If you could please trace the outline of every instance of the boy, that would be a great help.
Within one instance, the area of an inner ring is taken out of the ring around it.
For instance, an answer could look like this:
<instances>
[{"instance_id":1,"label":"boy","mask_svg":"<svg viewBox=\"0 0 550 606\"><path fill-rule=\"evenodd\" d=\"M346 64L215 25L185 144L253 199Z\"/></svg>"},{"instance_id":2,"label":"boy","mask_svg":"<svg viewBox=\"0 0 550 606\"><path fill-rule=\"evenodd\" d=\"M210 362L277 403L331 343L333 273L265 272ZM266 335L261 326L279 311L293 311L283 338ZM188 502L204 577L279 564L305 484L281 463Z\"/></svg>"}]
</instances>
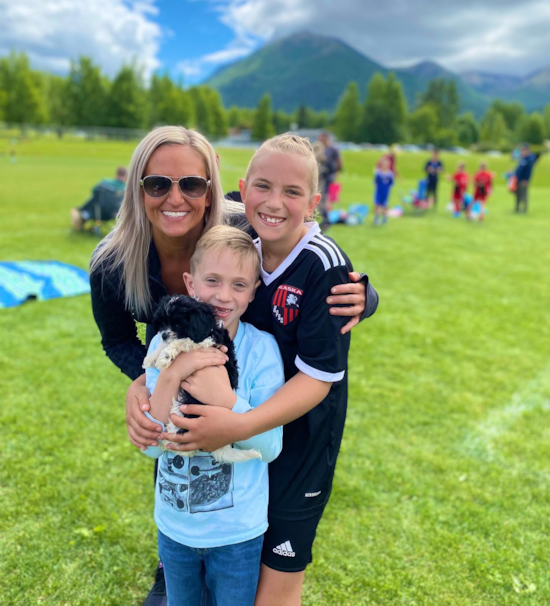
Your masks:
<instances>
[{"instance_id":1,"label":"boy","mask_svg":"<svg viewBox=\"0 0 550 606\"><path fill-rule=\"evenodd\" d=\"M493 173L487 170L487 163L481 162L479 171L474 176L474 203L479 203L481 208L479 215L479 220L484 221L486 203L491 193L493 178Z\"/></svg>"},{"instance_id":2,"label":"boy","mask_svg":"<svg viewBox=\"0 0 550 606\"><path fill-rule=\"evenodd\" d=\"M457 171L452 176L448 177L449 180L454 182L454 185L452 197L452 201L454 208L455 215L459 215L463 209L464 205L464 198L467 188L469 179L465 169L465 164L462 162L458 164Z\"/></svg>"},{"instance_id":3,"label":"boy","mask_svg":"<svg viewBox=\"0 0 550 606\"><path fill-rule=\"evenodd\" d=\"M163 562L169 606L201 605L205 586L215 603L230 606L253 605L259 574L263 535L267 528L268 474L267 464L277 457L282 447L282 428L278 427L235 445L240 448L259 450L263 458L236 464L217 463L208 452L200 452L191 458L156 447L149 447L144 453L160 459L155 502L155 518L159 531L159 554ZM284 384L284 372L280 352L273 336L241 322L240 318L252 300L259 282L260 260L252 239L242 231L226 226L216 226L200 239L191 260L190 273L184 273L184 281L190 295L213 306L233 341L240 373L237 393L233 392L223 365L225 356L218 350L196 351L180 355L169 368L161 372L153 368L146 369L146 383L152 393L150 418L164 424L168 421L171 398L175 396L183 379L191 386L202 375L202 383L207 376L208 389L216 395L216 404L241 413L259 406ZM159 334L152 340L149 351L156 349L160 339Z\"/></svg>"},{"instance_id":4,"label":"boy","mask_svg":"<svg viewBox=\"0 0 550 606\"><path fill-rule=\"evenodd\" d=\"M388 157L384 157L378 162L378 167L375 171L375 193L374 197L375 205L375 215L373 224L378 225L380 218L383 225L387 222L387 216L389 196L391 188L394 182L394 174L390 168L390 162Z\"/></svg>"}]
</instances>

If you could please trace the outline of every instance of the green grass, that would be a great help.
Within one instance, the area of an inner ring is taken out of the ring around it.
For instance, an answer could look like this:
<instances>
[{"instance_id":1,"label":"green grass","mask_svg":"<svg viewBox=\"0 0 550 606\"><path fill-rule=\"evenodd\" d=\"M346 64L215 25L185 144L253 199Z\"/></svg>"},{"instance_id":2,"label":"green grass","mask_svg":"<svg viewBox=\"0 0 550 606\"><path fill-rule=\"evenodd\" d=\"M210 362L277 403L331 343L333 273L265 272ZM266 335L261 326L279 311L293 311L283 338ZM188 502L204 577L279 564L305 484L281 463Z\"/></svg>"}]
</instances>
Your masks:
<instances>
[{"instance_id":1,"label":"green grass","mask_svg":"<svg viewBox=\"0 0 550 606\"><path fill-rule=\"evenodd\" d=\"M420 217L395 219L384 228L337 226L330 231L360 269L368 272L381 296L378 314L354 330L350 364L349 414L332 497L321 523L304 591L305 606L408 605L467 606L547 605L550 601L548 554L550 550L550 331L548 320L550 249L550 160L544 157L536 169L528 216L512 215L513 202L499 177L485 225L452 219L444 209L451 187L443 182L439 212ZM0 311L0 453L0 605L139 605L149 588L156 559L151 462L129 444L125 430L124 399L128 381L103 355L87 296L36 303ZM98 239L70 231L68 208L85 200L93 184L129 161L134 143L39 140L17 143L18 161L12 165L5 154L9 142L0 139L1 191L0 260L55 259L86 267ZM371 200L373 153L346 154L342 204ZM234 190L250 156L249 151L219 150L224 188ZM398 159L403 181L397 185L393 200L416 183L425 156L410 154ZM500 175L512 162L489 158L489 166ZM470 155L466 160L470 172L482 158ZM443 157L450 170L458 157Z\"/></svg>"}]
</instances>

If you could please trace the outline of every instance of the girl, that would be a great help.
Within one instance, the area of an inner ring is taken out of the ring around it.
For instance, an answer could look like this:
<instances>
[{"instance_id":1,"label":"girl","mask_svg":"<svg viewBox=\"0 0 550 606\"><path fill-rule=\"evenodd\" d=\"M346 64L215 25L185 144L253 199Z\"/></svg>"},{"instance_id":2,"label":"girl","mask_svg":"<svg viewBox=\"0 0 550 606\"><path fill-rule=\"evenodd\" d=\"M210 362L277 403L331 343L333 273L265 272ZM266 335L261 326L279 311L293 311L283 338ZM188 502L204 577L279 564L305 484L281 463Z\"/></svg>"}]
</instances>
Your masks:
<instances>
[{"instance_id":1,"label":"girl","mask_svg":"<svg viewBox=\"0 0 550 606\"><path fill-rule=\"evenodd\" d=\"M329 497L345 420L347 401L347 359L350 342L349 334L341 335L344 319L330 314L324 303L326 291L347 280L350 263L341 249L329 238L322 235L316 222L310 220L319 201L317 166L313 150L306 138L285 134L266 141L254 155L240 187L247 217L260 238L256 241L262 262L260 286L243 319L274 335L280 348L284 363L286 384L261 406L242 416L216 406L186 406L185 412L202 416L194 419L172 417L175 424L190 431L184 434L162 436L182 444L174 450L211 450L212 444L226 444L256 435L283 424L283 452L270 466L269 527L264 537L261 574L255 606L296 606L300 604L305 568L312 560L312 546L317 527ZM221 387L210 368L196 373L186 388L194 397L207 404L215 404L215 395Z\"/></svg>"}]
</instances>

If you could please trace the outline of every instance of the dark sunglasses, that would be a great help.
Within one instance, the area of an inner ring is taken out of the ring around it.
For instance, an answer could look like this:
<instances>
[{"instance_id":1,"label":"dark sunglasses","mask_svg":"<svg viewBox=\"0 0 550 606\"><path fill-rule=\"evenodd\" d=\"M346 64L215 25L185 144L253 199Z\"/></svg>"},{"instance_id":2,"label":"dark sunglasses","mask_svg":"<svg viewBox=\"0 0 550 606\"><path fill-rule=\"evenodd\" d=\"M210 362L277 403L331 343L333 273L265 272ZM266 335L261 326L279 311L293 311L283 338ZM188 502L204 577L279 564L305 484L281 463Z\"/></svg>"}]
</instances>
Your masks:
<instances>
[{"instance_id":1,"label":"dark sunglasses","mask_svg":"<svg viewBox=\"0 0 550 606\"><path fill-rule=\"evenodd\" d=\"M151 175L143 178L140 183L145 193L152 198L161 198L167 196L170 192L174 183L178 183L179 188L183 196L194 199L202 197L207 191L211 181L199 176L185 176L178 179L174 180L169 177L158 175Z\"/></svg>"}]
</instances>

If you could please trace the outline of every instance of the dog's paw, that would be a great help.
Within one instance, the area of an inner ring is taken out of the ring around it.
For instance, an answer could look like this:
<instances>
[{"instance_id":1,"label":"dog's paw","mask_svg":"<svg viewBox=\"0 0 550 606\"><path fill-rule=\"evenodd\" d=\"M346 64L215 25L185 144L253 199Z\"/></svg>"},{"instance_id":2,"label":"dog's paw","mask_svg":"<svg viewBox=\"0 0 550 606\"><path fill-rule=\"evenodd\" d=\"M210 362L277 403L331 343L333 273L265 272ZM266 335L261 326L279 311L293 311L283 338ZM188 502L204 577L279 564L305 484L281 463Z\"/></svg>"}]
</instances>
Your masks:
<instances>
[{"instance_id":1,"label":"dog's paw","mask_svg":"<svg viewBox=\"0 0 550 606\"><path fill-rule=\"evenodd\" d=\"M248 461L254 459L262 460L261 453L257 450L254 449L244 450L233 448L229 445L212 452L212 455L215 460L222 463L236 463Z\"/></svg>"}]
</instances>

